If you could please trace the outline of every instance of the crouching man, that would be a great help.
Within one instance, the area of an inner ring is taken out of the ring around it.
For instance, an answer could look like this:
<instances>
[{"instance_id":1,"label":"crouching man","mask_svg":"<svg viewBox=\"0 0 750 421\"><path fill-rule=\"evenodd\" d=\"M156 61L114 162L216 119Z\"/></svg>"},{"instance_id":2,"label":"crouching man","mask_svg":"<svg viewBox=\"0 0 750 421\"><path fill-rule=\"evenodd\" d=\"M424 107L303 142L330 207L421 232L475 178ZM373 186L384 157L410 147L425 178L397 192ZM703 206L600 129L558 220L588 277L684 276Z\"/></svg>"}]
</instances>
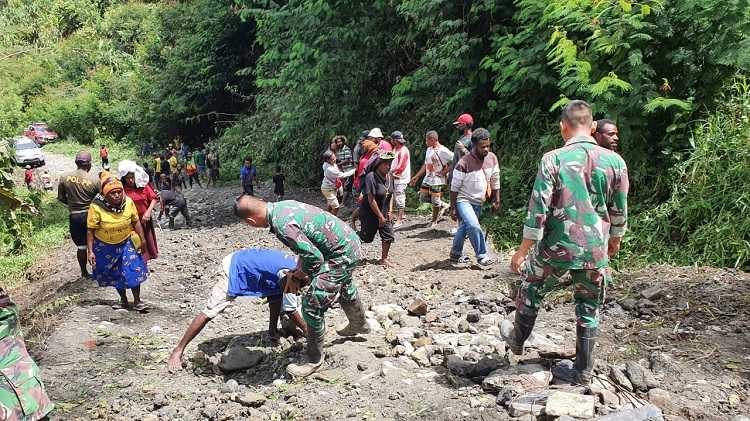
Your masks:
<instances>
[{"instance_id":1,"label":"crouching man","mask_svg":"<svg viewBox=\"0 0 750 421\"><path fill-rule=\"evenodd\" d=\"M230 254L223 259L216 284L212 288L205 308L194 318L178 344L171 353L168 362L169 371L181 370L184 349L209 321L223 311L239 296L264 297L268 299L269 309L269 335L273 340L278 339L278 321L281 313L288 316L303 333L307 334L307 326L298 309L298 297L292 293L284 293L287 277L297 266L297 258L293 255L270 249L253 249L247 248Z\"/></svg>"}]
</instances>

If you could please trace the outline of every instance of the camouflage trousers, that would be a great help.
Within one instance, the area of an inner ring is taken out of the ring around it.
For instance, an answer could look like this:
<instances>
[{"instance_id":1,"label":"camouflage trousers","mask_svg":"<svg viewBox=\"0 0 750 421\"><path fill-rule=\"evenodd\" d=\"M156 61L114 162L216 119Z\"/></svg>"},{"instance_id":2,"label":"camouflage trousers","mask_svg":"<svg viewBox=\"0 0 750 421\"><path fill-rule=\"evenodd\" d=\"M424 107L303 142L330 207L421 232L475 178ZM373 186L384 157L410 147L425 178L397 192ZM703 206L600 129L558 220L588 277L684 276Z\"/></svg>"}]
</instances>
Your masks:
<instances>
[{"instance_id":1,"label":"camouflage trousers","mask_svg":"<svg viewBox=\"0 0 750 421\"><path fill-rule=\"evenodd\" d=\"M352 301L358 299L358 292L357 287L353 280L352 273L359 261L352 263L344 258L328 261L328 272L316 274L312 279L309 289L303 298L302 307L302 315L310 330L314 332L321 332L325 327L325 321L324 316L329 307L337 300L346 301Z\"/></svg>"},{"instance_id":2,"label":"camouflage trousers","mask_svg":"<svg viewBox=\"0 0 750 421\"><path fill-rule=\"evenodd\" d=\"M578 325L583 327L594 328L598 327L600 307L605 300L606 286L611 282L609 268L589 269L566 269L553 266L543 261L537 256L528 256L525 267L525 279L517 292L516 301L516 306L519 313L532 316L537 314L540 305L545 296L551 292L573 285L576 317ZM562 279L570 272L570 281Z\"/></svg>"},{"instance_id":3,"label":"camouflage trousers","mask_svg":"<svg viewBox=\"0 0 750 421\"><path fill-rule=\"evenodd\" d=\"M17 315L14 305L0 309L0 353L0 420L19 421L34 421L45 417L54 407L46 393L43 384L38 376L39 368L28 353L20 332L17 326Z\"/></svg>"}]
</instances>

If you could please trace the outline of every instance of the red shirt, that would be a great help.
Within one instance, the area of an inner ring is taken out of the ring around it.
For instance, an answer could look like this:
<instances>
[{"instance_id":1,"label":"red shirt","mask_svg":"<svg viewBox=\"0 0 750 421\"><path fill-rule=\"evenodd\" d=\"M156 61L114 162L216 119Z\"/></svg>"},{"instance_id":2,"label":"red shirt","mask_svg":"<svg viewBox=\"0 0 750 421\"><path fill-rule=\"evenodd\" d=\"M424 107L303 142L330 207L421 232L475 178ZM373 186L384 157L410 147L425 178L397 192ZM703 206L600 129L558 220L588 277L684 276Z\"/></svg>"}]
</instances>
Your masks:
<instances>
[{"instance_id":1,"label":"red shirt","mask_svg":"<svg viewBox=\"0 0 750 421\"><path fill-rule=\"evenodd\" d=\"M355 176L353 182L354 191L358 191L360 187L360 178L366 167L373 152L369 152L364 154L360 159L358 166L355 172Z\"/></svg>"},{"instance_id":2,"label":"red shirt","mask_svg":"<svg viewBox=\"0 0 750 421\"><path fill-rule=\"evenodd\" d=\"M108 158L108 149L105 147L100 149L100 157L103 158Z\"/></svg>"},{"instance_id":3,"label":"red shirt","mask_svg":"<svg viewBox=\"0 0 750 421\"><path fill-rule=\"evenodd\" d=\"M143 188L132 188L125 186L124 191L127 196L131 198L135 205L137 210L140 217L145 213L150 205L151 201L157 199L157 195L153 189L150 185L147 185Z\"/></svg>"},{"instance_id":4,"label":"red shirt","mask_svg":"<svg viewBox=\"0 0 750 421\"><path fill-rule=\"evenodd\" d=\"M27 184L32 182L33 180L33 172L31 169L27 169L26 171L25 169L25 181Z\"/></svg>"}]
</instances>

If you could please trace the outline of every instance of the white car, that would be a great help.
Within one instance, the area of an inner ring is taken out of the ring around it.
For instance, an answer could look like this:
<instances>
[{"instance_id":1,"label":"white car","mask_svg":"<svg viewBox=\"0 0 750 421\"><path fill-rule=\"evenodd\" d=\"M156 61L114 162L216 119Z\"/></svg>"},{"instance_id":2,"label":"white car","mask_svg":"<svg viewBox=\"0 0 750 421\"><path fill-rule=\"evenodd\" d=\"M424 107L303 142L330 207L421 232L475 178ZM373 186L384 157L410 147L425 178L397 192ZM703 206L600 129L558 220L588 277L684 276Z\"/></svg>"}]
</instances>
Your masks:
<instances>
[{"instance_id":1,"label":"white car","mask_svg":"<svg viewBox=\"0 0 750 421\"><path fill-rule=\"evenodd\" d=\"M15 159L18 166L24 166L29 165L33 167L41 166L45 166L45 158L40 148L34 140L23 136L14 138Z\"/></svg>"}]
</instances>

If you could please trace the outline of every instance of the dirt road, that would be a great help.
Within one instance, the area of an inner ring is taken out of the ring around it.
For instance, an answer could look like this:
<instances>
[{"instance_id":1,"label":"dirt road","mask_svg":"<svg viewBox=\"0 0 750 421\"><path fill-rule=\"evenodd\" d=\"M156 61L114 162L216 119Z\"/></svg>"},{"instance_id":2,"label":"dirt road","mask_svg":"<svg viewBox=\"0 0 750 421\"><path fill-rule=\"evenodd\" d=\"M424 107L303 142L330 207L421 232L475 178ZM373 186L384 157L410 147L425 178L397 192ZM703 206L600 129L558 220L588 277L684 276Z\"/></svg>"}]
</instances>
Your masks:
<instances>
[{"instance_id":1,"label":"dirt road","mask_svg":"<svg viewBox=\"0 0 750 421\"><path fill-rule=\"evenodd\" d=\"M507 271L507 255L495 270L455 269L446 262L451 239L447 223L431 230L427 219L414 215L399 231L391 254L399 265L392 270L366 264L355 275L364 299L373 309L368 315L376 331L360 339L337 338L333 327L346 319L339 308L328 312L327 360L320 374L299 383L285 377L285 366L298 357L303 344L287 340L273 347L266 338L267 305L245 298L211 322L187 350L188 368L176 374L167 374L165 359L194 315L202 308L222 257L242 247L284 248L269 232L239 224L230 211L235 189L188 190L186 194L195 220L194 227L158 230L160 257L149 265L152 273L141 294L151 307L147 314L112 309L116 291L97 287L93 281L74 281L77 269L70 253L57 252L51 277L64 286L56 296L71 297L48 339L34 350L42 368L42 377L58 407L52 419L163 420L230 420L239 419L502 420L545 411L553 413L550 393L565 391L581 394L584 390L549 384L549 367L570 354L567 349L574 346L575 328L570 293L549 297L526 356L519 361L508 356L498 334L499 321L513 311L506 284L518 278ZM588 393L585 402L597 416L643 405L650 399L671 419L728 419L750 411L748 392L748 275L723 270L661 267L638 273L616 275L619 287L612 289L604 313L597 368L602 379L624 373L631 382L632 393L622 386L605 385ZM217 367L222 355L241 351L246 353L242 362L250 368L224 373ZM404 312L419 297L427 303L427 313L417 318ZM322 205L317 193L297 192L292 198ZM378 258L379 242L366 246L370 259ZM642 291L655 284L664 287L646 299ZM531 395L536 401L524 406Z\"/></svg>"}]
</instances>

